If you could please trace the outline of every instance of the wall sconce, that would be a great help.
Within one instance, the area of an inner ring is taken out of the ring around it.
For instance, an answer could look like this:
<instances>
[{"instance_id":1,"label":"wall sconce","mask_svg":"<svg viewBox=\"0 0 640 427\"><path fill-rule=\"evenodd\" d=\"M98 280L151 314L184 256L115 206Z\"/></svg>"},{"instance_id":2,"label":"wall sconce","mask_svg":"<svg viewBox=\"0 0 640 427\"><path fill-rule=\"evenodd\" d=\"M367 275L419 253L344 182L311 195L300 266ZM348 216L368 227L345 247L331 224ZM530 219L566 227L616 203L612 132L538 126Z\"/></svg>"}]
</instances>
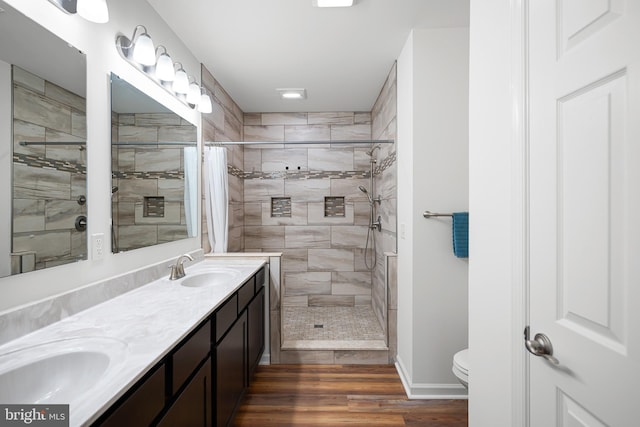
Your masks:
<instances>
[{"instance_id":1,"label":"wall sconce","mask_svg":"<svg viewBox=\"0 0 640 427\"><path fill-rule=\"evenodd\" d=\"M53 4L63 11L68 14L77 14L89 21L96 23L106 23L109 19L109 15L106 0L48 0Z\"/></svg>"},{"instance_id":2,"label":"wall sconce","mask_svg":"<svg viewBox=\"0 0 640 427\"><path fill-rule=\"evenodd\" d=\"M199 85L194 77L188 75L180 62L173 62L165 47L161 45L156 49L145 27L141 25L136 25L131 40L122 34L116 37L116 48L123 58L161 87L166 90L179 100L202 113L212 113L211 99L203 88ZM138 29L142 31L139 35Z\"/></svg>"},{"instance_id":3,"label":"wall sconce","mask_svg":"<svg viewBox=\"0 0 640 427\"><path fill-rule=\"evenodd\" d=\"M130 39L123 35L118 36L116 40L116 45L125 57L145 66L152 66L156 64L156 58L155 49L151 37L149 36L145 27L141 25L137 25L131 38ZM139 28L142 28L143 32L136 38Z\"/></svg>"},{"instance_id":4,"label":"wall sconce","mask_svg":"<svg viewBox=\"0 0 640 427\"><path fill-rule=\"evenodd\" d=\"M156 77L162 81L171 82L175 79L175 71L173 62L171 58L168 54L164 46L161 45L156 48L156 54L161 48L164 49L164 52L160 54L157 58L155 70Z\"/></svg>"}]
</instances>

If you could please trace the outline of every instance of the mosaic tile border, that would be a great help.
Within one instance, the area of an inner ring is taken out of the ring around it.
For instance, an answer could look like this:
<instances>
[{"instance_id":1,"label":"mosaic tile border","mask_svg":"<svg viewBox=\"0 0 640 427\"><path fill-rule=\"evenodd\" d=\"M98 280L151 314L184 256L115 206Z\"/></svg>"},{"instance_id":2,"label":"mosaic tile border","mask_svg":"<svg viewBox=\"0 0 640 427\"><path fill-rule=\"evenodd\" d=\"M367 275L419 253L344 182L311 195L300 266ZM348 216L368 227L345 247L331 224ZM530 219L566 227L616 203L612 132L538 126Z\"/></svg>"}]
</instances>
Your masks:
<instances>
[{"instance_id":1,"label":"mosaic tile border","mask_svg":"<svg viewBox=\"0 0 640 427\"><path fill-rule=\"evenodd\" d=\"M375 168L374 175L378 175L380 174L392 166L396 161L396 153L397 152L393 151Z\"/></svg>"},{"instance_id":2,"label":"mosaic tile border","mask_svg":"<svg viewBox=\"0 0 640 427\"><path fill-rule=\"evenodd\" d=\"M78 163L61 160L51 159L43 157L18 153L13 153L13 159L14 163L24 164L25 165L36 168L49 169L77 174L86 175L86 166Z\"/></svg>"},{"instance_id":3,"label":"mosaic tile border","mask_svg":"<svg viewBox=\"0 0 640 427\"><path fill-rule=\"evenodd\" d=\"M130 172L112 171L112 178L117 179L184 179L184 172L180 171L152 171Z\"/></svg>"}]
</instances>

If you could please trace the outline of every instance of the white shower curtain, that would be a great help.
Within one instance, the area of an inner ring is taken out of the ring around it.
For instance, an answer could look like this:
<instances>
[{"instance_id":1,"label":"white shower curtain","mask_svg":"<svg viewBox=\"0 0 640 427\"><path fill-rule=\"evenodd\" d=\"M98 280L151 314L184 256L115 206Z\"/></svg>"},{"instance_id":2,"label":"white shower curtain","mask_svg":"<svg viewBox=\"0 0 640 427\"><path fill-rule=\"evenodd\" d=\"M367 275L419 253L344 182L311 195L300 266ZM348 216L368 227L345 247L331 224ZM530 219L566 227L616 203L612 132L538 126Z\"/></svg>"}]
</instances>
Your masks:
<instances>
[{"instance_id":1,"label":"white shower curtain","mask_svg":"<svg viewBox=\"0 0 640 427\"><path fill-rule=\"evenodd\" d=\"M205 149L204 164L205 194L205 201L208 231L208 237L213 253L227 252L228 242L228 186L227 169L226 148L222 147L208 147Z\"/></svg>"},{"instance_id":2,"label":"white shower curtain","mask_svg":"<svg viewBox=\"0 0 640 427\"><path fill-rule=\"evenodd\" d=\"M198 176L197 165L198 167L198 153L196 147L185 147L184 150L184 202L185 214L188 237L197 237L198 215L197 208L198 186L197 182Z\"/></svg>"}]
</instances>

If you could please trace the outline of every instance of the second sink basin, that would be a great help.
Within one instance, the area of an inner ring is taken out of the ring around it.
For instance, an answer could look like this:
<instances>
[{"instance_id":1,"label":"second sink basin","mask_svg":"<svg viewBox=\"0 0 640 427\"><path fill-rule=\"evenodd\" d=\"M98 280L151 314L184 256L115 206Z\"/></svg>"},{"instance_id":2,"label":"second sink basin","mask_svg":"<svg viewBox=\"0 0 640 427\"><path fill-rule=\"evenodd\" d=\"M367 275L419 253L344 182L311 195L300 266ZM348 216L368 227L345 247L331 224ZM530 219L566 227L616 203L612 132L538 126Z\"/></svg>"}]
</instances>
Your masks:
<instances>
[{"instance_id":1,"label":"second sink basin","mask_svg":"<svg viewBox=\"0 0 640 427\"><path fill-rule=\"evenodd\" d=\"M195 287L216 286L214 285L225 283L237 277L239 273L237 270L219 268L217 269L209 269L190 274L188 273L186 277L181 280L180 285L187 287Z\"/></svg>"},{"instance_id":2,"label":"second sink basin","mask_svg":"<svg viewBox=\"0 0 640 427\"><path fill-rule=\"evenodd\" d=\"M0 355L0 402L7 404L25 404L70 403L82 397L83 394L98 384L121 359L127 345L119 340L103 338L79 338L77 339L63 339L21 349Z\"/></svg>"}]
</instances>

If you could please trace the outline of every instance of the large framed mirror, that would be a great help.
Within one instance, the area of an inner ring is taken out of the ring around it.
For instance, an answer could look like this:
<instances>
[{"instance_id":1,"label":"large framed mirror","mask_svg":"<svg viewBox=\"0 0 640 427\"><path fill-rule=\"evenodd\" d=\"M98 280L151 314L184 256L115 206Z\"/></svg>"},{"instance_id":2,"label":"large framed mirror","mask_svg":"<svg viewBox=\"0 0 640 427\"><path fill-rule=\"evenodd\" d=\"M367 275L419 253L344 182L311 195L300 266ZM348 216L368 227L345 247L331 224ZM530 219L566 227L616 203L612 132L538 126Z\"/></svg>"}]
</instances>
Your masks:
<instances>
[{"instance_id":1,"label":"large framed mirror","mask_svg":"<svg viewBox=\"0 0 640 427\"><path fill-rule=\"evenodd\" d=\"M0 227L0 276L23 273L87 259L87 245L86 226L87 220L86 153L86 60L84 54L0 0L0 206L2 223Z\"/></svg>"},{"instance_id":2,"label":"large framed mirror","mask_svg":"<svg viewBox=\"0 0 640 427\"><path fill-rule=\"evenodd\" d=\"M197 127L139 90L116 74L111 74L112 130L112 252L116 253L197 236L198 219L197 206L198 155L197 148Z\"/></svg>"}]
</instances>

